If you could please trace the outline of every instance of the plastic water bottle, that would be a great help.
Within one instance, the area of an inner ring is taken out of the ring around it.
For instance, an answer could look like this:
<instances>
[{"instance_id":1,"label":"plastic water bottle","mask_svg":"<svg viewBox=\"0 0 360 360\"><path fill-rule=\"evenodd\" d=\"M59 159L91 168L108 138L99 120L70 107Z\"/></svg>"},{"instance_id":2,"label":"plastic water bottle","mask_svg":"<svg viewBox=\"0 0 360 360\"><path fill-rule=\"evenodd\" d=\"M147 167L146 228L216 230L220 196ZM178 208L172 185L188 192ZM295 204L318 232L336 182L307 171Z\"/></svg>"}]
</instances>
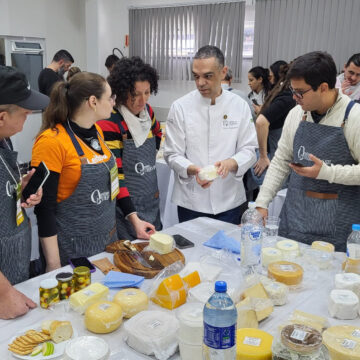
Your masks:
<instances>
[{"instance_id":1,"label":"plastic water bottle","mask_svg":"<svg viewBox=\"0 0 360 360\"><path fill-rule=\"evenodd\" d=\"M241 229L242 233L241 240L241 265L245 268L245 272L248 273L256 272L256 267L260 266L259 267L260 271L261 253L262 243L263 223L263 219L260 213L256 209L255 202L249 202L249 208L244 213L241 220L242 227Z\"/></svg>"},{"instance_id":2,"label":"plastic water bottle","mask_svg":"<svg viewBox=\"0 0 360 360\"><path fill-rule=\"evenodd\" d=\"M257 225L262 227L263 221L262 215L256 210L256 203L254 202L249 202L248 204L248 208L243 214L241 219L241 223L242 225L246 224L250 224Z\"/></svg>"},{"instance_id":3,"label":"plastic water bottle","mask_svg":"<svg viewBox=\"0 0 360 360\"><path fill-rule=\"evenodd\" d=\"M353 260L360 260L360 224L353 224L352 227L352 231L347 240L347 257Z\"/></svg>"},{"instance_id":4,"label":"plastic water bottle","mask_svg":"<svg viewBox=\"0 0 360 360\"><path fill-rule=\"evenodd\" d=\"M227 289L227 284L223 281L217 281L215 284L215 292L209 299L205 305L203 314L204 322L203 356L203 360L236 360L236 338L237 310L230 296L226 293Z\"/></svg>"}]
</instances>

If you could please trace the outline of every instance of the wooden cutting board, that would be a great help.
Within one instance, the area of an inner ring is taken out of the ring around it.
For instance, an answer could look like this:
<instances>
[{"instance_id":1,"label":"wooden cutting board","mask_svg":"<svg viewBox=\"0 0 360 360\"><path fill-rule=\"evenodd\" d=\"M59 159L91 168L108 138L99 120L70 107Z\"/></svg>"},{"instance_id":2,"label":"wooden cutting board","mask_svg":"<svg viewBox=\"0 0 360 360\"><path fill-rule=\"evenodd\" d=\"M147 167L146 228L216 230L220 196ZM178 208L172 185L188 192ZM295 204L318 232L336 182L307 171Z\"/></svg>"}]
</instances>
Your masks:
<instances>
[{"instance_id":1,"label":"wooden cutting board","mask_svg":"<svg viewBox=\"0 0 360 360\"><path fill-rule=\"evenodd\" d=\"M106 249L109 252L114 252L114 264L123 272L143 276L148 279L155 277L163 268L168 266L177 261L181 261L185 265L185 258L182 252L176 248L170 253L162 255L152 251L147 251L142 254L146 261L151 264L151 260L148 260L151 255L155 258L154 264L152 268L145 267L137 261L131 251L124 247L123 240L120 240L108 245ZM150 242L142 242L140 243L132 243L140 253Z\"/></svg>"}]
</instances>

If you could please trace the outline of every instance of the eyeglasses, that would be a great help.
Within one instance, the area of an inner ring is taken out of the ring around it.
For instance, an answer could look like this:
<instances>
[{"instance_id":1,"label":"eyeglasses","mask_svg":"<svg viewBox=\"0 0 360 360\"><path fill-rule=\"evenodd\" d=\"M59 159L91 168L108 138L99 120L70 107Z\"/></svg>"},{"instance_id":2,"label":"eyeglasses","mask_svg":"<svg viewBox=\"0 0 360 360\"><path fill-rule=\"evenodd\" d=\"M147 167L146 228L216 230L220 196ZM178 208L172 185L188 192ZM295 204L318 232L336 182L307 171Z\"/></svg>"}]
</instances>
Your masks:
<instances>
[{"instance_id":1,"label":"eyeglasses","mask_svg":"<svg viewBox=\"0 0 360 360\"><path fill-rule=\"evenodd\" d=\"M309 91L313 89L312 88L308 88L310 89L303 91L299 90L301 91L296 91L290 86L289 85L290 90L294 96L295 95L297 98L302 99L303 99L303 95Z\"/></svg>"}]
</instances>

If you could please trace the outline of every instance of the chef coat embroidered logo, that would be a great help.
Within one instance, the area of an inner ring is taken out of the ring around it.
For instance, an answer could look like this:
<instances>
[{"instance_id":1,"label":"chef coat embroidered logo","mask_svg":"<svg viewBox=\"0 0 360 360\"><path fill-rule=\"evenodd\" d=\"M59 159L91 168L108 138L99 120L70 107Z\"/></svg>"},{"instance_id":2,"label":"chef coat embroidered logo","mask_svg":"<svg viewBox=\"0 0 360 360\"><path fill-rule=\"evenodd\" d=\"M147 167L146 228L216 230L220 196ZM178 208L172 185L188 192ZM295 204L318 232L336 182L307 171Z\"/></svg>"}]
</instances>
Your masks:
<instances>
[{"instance_id":1,"label":"chef coat embroidered logo","mask_svg":"<svg viewBox=\"0 0 360 360\"><path fill-rule=\"evenodd\" d=\"M99 193L101 192L97 189L98 190L93 191L91 195L91 201L96 204L99 205L104 201L105 201L109 200L110 196L110 193L108 192Z\"/></svg>"},{"instance_id":2,"label":"chef coat embroidered logo","mask_svg":"<svg viewBox=\"0 0 360 360\"><path fill-rule=\"evenodd\" d=\"M306 152L305 148L304 146L300 146L298 152L298 159L300 160L304 160L313 161L310 158L310 153ZM331 160L323 160L323 162L327 165L331 165Z\"/></svg>"},{"instance_id":3,"label":"chef coat embroidered logo","mask_svg":"<svg viewBox=\"0 0 360 360\"><path fill-rule=\"evenodd\" d=\"M94 164L98 163L102 161L104 161L108 158L107 155L94 155L92 159L91 158L90 163Z\"/></svg>"},{"instance_id":4,"label":"chef coat embroidered logo","mask_svg":"<svg viewBox=\"0 0 360 360\"><path fill-rule=\"evenodd\" d=\"M135 164L135 169L136 173L140 174L142 176L146 173L152 172L153 171L156 169L156 165L153 166L149 165L145 165L141 162L139 162Z\"/></svg>"},{"instance_id":5,"label":"chef coat embroidered logo","mask_svg":"<svg viewBox=\"0 0 360 360\"><path fill-rule=\"evenodd\" d=\"M16 186L18 185L13 184L12 185L10 181L7 181L6 184L6 192L8 196L9 197L13 197L14 194L16 190Z\"/></svg>"}]
</instances>

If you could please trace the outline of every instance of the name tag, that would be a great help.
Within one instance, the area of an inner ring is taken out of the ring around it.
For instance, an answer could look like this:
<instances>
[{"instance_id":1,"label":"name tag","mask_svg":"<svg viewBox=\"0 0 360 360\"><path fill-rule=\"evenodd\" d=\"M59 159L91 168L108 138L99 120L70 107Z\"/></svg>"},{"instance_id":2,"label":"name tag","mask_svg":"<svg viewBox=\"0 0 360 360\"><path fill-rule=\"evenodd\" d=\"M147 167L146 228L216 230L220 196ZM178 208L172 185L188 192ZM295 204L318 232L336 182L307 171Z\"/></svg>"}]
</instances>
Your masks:
<instances>
[{"instance_id":1,"label":"name tag","mask_svg":"<svg viewBox=\"0 0 360 360\"><path fill-rule=\"evenodd\" d=\"M111 200L114 200L118 194L119 192L119 186L118 173L118 169L115 162L115 164L111 170L110 171L110 175L111 193Z\"/></svg>"},{"instance_id":2,"label":"name tag","mask_svg":"<svg viewBox=\"0 0 360 360\"><path fill-rule=\"evenodd\" d=\"M222 124L222 128L225 129L231 129L238 128L240 123L240 122L235 120L223 119Z\"/></svg>"},{"instance_id":3,"label":"name tag","mask_svg":"<svg viewBox=\"0 0 360 360\"><path fill-rule=\"evenodd\" d=\"M20 225L24 220L24 216L23 211L21 205L21 185L20 181L17 185L16 190L16 220L17 226L21 226Z\"/></svg>"}]
</instances>

